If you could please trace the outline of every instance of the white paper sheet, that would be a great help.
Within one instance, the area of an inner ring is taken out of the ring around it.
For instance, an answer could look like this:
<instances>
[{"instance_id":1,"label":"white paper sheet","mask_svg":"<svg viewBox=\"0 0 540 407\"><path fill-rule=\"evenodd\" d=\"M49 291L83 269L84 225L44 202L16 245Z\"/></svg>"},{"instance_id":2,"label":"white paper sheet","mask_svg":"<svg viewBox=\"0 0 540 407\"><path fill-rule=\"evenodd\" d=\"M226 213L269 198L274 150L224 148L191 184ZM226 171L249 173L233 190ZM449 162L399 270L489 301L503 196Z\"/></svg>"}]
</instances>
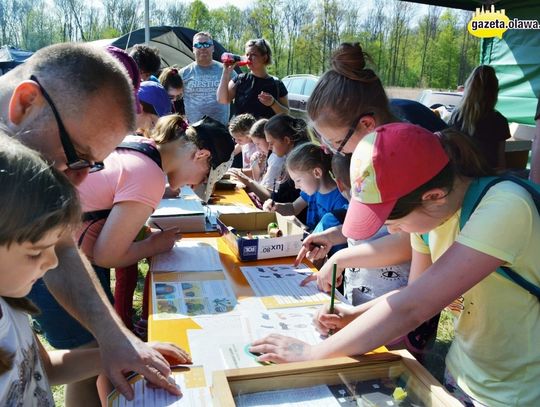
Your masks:
<instances>
[{"instance_id":1,"label":"white paper sheet","mask_svg":"<svg viewBox=\"0 0 540 407\"><path fill-rule=\"evenodd\" d=\"M237 407L249 407L253 406L264 407L275 407L279 406L300 407L339 407L340 404L333 395L328 387L324 385L318 386L261 392L248 394L239 394L234 398Z\"/></svg>"},{"instance_id":2,"label":"white paper sheet","mask_svg":"<svg viewBox=\"0 0 540 407\"><path fill-rule=\"evenodd\" d=\"M256 362L254 357L241 353L251 341L246 328L246 324L243 317L229 314L218 317L220 318L205 316L192 318L203 329L197 330L188 330L188 337L192 359L196 364L204 366L206 383L211 387L213 371L239 367L249 367L262 366Z\"/></svg>"},{"instance_id":3,"label":"white paper sheet","mask_svg":"<svg viewBox=\"0 0 540 407\"><path fill-rule=\"evenodd\" d=\"M146 385L145 380L139 376L133 385L135 396L131 402L125 399L121 394L114 392L109 395L108 404L109 407L206 407L212 405L212 400L209 388L205 387L188 389L185 385L183 373L173 373L172 377L182 390L183 395L180 397L175 396L160 388L152 388Z\"/></svg>"},{"instance_id":4,"label":"white paper sheet","mask_svg":"<svg viewBox=\"0 0 540 407\"><path fill-rule=\"evenodd\" d=\"M185 318L198 315L213 314L220 314L230 312L234 310L236 303L236 298L231 285L227 280L200 280L196 281L166 282L153 282L153 316L154 320Z\"/></svg>"},{"instance_id":5,"label":"white paper sheet","mask_svg":"<svg viewBox=\"0 0 540 407\"><path fill-rule=\"evenodd\" d=\"M233 214L244 213L261 212L261 210L253 206L238 204L228 205L224 205L217 204L213 205L208 205L208 208L211 210L212 214L216 214L218 216L221 214Z\"/></svg>"},{"instance_id":6,"label":"white paper sheet","mask_svg":"<svg viewBox=\"0 0 540 407\"><path fill-rule=\"evenodd\" d=\"M200 201L195 199L173 198L167 199L162 199L156 209L152 215L152 217L157 218L165 216L187 216L200 214L201 215L205 214L204 208Z\"/></svg>"},{"instance_id":7,"label":"white paper sheet","mask_svg":"<svg viewBox=\"0 0 540 407\"><path fill-rule=\"evenodd\" d=\"M259 311L255 310L244 315L248 323L247 325L248 335L251 340L260 339L271 334L279 334L289 336L303 341L312 345L322 342L324 340L316 330L313 324L313 318L316 316L319 306L305 307L287 308L275 310L265 310Z\"/></svg>"},{"instance_id":8,"label":"white paper sheet","mask_svg":"<svg viewBox=\"0 0 540 407\"><path fill-rule=\"evenodd\" d=\"M162 253L153 257L150 270L153 272L167 272L171 271L178 272L203 271L222 271L223 267L220 259L216 241L204 242L189 240L181 240L175 244L173 248L168 252Z\"/></svg>"},{"instance_id":9,"label":"white paper sheet","mask_svg":"<svg viewBox=\"0 0 540 407\"><path fill-rule=\"evenodd\" d=\"M280 265L266 266L255 266L241 267L241 270L245 276L253 290L258 297L264 297L262 300L267 308L278 308L288 306L299 306L325 303L329 301L329 295L318 290L316 283L313 281L304 286L299 285L306 277L312 273L308 267L302 264L297 267L285 264ZM336 300L341 302L346 301L342 295L336 291L335 295Z\"/></svg>"}]
</instances>

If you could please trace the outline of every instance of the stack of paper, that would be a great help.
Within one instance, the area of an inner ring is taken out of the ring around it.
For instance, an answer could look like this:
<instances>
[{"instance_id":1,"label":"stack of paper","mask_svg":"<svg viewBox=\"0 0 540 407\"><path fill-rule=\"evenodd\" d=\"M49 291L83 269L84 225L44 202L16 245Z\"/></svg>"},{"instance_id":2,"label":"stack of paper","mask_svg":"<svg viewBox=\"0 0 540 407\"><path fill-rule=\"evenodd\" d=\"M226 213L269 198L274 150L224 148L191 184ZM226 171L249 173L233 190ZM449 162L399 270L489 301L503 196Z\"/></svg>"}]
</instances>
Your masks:
<instances>
[{"instance_id":1,"label":"stack of paper","mask_svg":"<svg viewBox=\"0 0 540 407\"><path fill-rule=\"evenodd\" d=\"M149 226L161 229L166 229L174 227L179 227L181 232L201 232L205 231L205 210L200 200L181 197L180 198L162 199L159 205L151 216L148 222Z\"/></svg>"}]
</instances>

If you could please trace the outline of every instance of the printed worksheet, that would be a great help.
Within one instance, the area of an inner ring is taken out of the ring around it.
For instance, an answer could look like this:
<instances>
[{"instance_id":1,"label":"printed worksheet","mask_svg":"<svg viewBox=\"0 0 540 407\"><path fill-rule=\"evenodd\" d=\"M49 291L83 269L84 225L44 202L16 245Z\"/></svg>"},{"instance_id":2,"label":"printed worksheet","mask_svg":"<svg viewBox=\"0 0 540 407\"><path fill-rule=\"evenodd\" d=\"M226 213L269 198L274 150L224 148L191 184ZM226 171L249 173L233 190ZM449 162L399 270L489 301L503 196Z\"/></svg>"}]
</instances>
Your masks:
<instances>
[{"instance_id":1,"label":"printed worksheet","mask_svg":"<svg viewBox=\"0 0 540 407\"><path fill-rule=\"evenodd\" d=\"M299 285L312 272L306 265L302 264L297 267L285 264L280 265L266 266L255 266L241 267L241 270L245 276L254 292L262 301L267 309L292 307L322 304L330 301L330 296L318 290L316 283L313 281L304 286ZM345 301L344 297L336 290L335 296L335 300L341 302Z\"/></svg>"},{"instance_id":2,"label":"printed worksheet","mask_svg":"<svg viewBox=\"0 0 540 407\"><path fill-rule=\"evenodd\" d=\"M212 383L212 376L214 371L219 370L243 367L251 367L262 366L255 359L255 355L249 354L245 348L252 341L247 333L245 317L239 315L227 314L217 318L209 316L202 316L193 318L193 321L197 323L202 329L188 330L188 338L190 346L190 351L193 361L204 366L206 382L209 387Z\"/></svg>"},{"instance_id":3,"label":"printed worksheet","mask_svg":"<svg viewBox=\"0 0 540 407\"><path fill-rule=\"evenodd\" d=\"M182 240L175 243L174 247L170 251L157 255L153 257L150 269L153 272L183 272L206 271L222 271L223 267L220 259L216 241L212 240L207 242L196 241L192 240Z\"/></svg>"},{"instance_id":4,"label":"printed worksheet","mask_svg":"<svg viewBox=\"0 0 540 407\"><path fill-rule=\"evenodd\" d=\"M153 291L154 295L153 308L153 318L156 320L182 318L208 314L220 314L230 312L235 308L236 302L236 298L231 284L226 280L205 280L203 281L161 282L153 282Z\"/></svg>"},{"instance_id":5,"label":"printed worksheet","mask_svg":"<svg viewBox=\"0 0 540 407\"><path fill-rule=\"evenodd\" d=\"M259 339L271 334L280 334L296 338L312 345L322 342L323 339L314 327L313 320L317 313L319 306L312 306L310 307L298 307L287 309L281 309L257 311L253 311L245 314L247 324L246 328L249 336L252 340Z\"/></svg>"},{"instance_id":6,"label":"printed worksheet","mask_svg":"<svg viewBox=\"0 0 540 407\"><path fill-rule=\"evenodd\" d=\"M330 390L327 385L320 385L311 387L286 389L284 390L269 391L247 394L238 394L234 399L237 407L249 407L253 406L266 407L276 407L280 406L297 407L340 407L341 405Z\"/></svg>"},{"instance_id":7,"label":"printed worksheet","mask_svg":"<svg viewBox=\"0 0 540 407\"><path fill-rule=\"evenodd\" d=\"M171 376L180 387L183 396L175 396L163 389L159 388L155 388L147 386L146 382L142 376L138 375L130 380L135 393L133 401L129 401L122 395L114 390L108 397L108 406L113 407L205 407L213 404L210 391L208 387L197 387L197 388L186 386L187 379L184 372L174 372Z\"/></svg>"}]
</instances>

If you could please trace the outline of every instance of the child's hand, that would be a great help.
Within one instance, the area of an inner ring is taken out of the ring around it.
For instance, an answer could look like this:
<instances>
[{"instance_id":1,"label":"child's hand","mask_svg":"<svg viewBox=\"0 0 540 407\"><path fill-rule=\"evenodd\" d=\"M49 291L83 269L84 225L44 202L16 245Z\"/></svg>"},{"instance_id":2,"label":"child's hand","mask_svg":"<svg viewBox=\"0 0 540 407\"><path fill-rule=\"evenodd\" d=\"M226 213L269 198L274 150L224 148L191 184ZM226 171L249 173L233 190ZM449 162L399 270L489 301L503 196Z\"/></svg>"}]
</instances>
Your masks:
<instances>
[{"instance_id":1,"label":"child's hand","mask_svg":"<svg viewBox=\"0 0 540 407\"><path fill-rule=\"evenodd\" d=\"M319 272L312 274L304 279L300 284L302 287L312 281L316 280L318 288L322 291L326 292L330 292L332 286L333 264L334 264L330 259L324 263ZM340 285L343 279L343 274L344 268L336 267L336 287Z\"/></svg>"},{"instance_id":2,"label":"child's hand","mask_svg":"<svg viewBox=\"0 0 540 407\"><path fill-rule=\"evenodd\" d=\"M231 169L229 170L233 181L239 181L246 185L249 185L252 181L253 180L239 169L234 168L236 169Z\"/></svg>"},{"instance_id":3,"label":"child's hand","mask_svg":"<svg viewBox=\"0 0 540 407\"><path fill-rule=\"evenodd\" d=\"M171 249L174 245L176 241L181 239L180 228L172 228L161 231L153 233L150 237L152 240L152 246L155 250L155 254L163 253Z\"/></svg>"},{"instance_id":4,"label":"child's hand","mask_svg":"<svg viewBox=\"0 0 540 407\"><path fill-rule=\"evenodd\" d=\"M277 204L271 199L269 199L265 201L263 205L263 210L269 212L276 212L277 210Z\"/></svg>"},{"instance_id":5,"label":"child's hand","mask_svg":"<svg viewBox=\"0 0 540 407\"><path fill-rule=\"evenodd\" d=\"M334 332L343 328L355 319L358 315L354 312L355 308L349 307L345 307L341 305L334 305L334 313L329 313L329 304L325 304L319 309L318 314L314 317L313 322L317 331L324 335L328 335L330 331Z\"/></svg>"},{"instance_id":6,"label":"child's hand","mask_svg":"<svg viewBox=\"0 0 540 407\"><path fill-rule=\"evenodd\" d=\"M171 366L182 364L193 364L190 355L185 351L179 347L172 343L160 342L149 342L148 345L162 354L167 361Z\"/></svg>"},{"instance_id":7,"label":"child's hand","mask_svg":"<svg viewBox=\"0 0 540 407\"><path fill-rule=\"evenodd\" d=\"M269 362L280 363L302 361L313 359L312 350L312 346L304 342L294 338L276 334L272 334L261 339L254 341L249 349L250 352L262 354L256 359L261 362Z\"/></svg>"},{"instance_id":8,"label":"child's hand","mask_svg":"<svg viewBox=\"0 0 540 407\"><path fill-rule=\"evenodd\" d=\"M309 234L304 240L301 248L295 260L294 265L297 266L301 263L306 256L311 262L325 258L328 253L332 247L332 243L326 231L322 231L324 232Z\"/></svg>"}]
</instances>

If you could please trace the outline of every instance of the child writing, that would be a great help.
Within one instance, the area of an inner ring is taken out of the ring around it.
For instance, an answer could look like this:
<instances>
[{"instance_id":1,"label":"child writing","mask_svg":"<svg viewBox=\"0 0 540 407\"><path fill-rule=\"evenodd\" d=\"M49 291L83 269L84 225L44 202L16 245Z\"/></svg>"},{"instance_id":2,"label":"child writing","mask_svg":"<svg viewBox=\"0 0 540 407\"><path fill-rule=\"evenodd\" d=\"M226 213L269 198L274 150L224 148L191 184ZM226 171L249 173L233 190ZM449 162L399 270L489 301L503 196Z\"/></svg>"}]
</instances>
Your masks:
<instances>
[{"instance_id":1,"label":"child writing","mask_svg":"<svg viewBox=\"0 0 540 407\"><path fill-rule=\"evenodd\" d=\"M433 316L461 295L461 311L455 320L455 338L446 359L445 381L448 389L465 404L497 406L520 405L536 405L540 395L540 388L537 384L540 373L540 348L536 345L540 336L540 303L537 297L515 282L494 271L504 265L535 286L540 286L540 217L532 197L523 187L512 181L500 182L490 187L462 226L460 218L469 189L476 190L490 172L481 166L461 134L452 132L439 137L416 126L402 123L382 126L361 140L352 157L351 174L353 197L344 226L344 234L355 239L366 239L385 223L391 233L402 231L412 233L411 242L412 248L411 285L378 298L370 309L362 313L348 312L338 305L335 315L329 315L326 306L319 315L317 321L319 330L341 329L319 345L311 346L295 339L279 336L256 341L249 351L263 352L262 361L292 361L362 354L408 332L420 322ZM418 234L429 233L426 241Z\"/></svg>"},{"instance_id":2,"label":"child writing","mask_svg":"<svg viewBox=\"0 0 540 407\"><path fill-rule=\"evenodd\" d=\"M285 165L287 155L292 151L295 146L308 141L307 125L304 120L284 114L279 114L274 116L265 123L264 128L265 137L271 152L270 157L276 157L269 161L264 184L256 182L250 178L244 177L236 177L246 185L246 189L258 207L262 208L262 205L266 200L271 198L278 202L292 202L299 196L299 192L295 189L294 184L286 172Z\"/></svg>"},{"instance_id":3,"label":"child writing","mask_svg":"<svg viewBox=\"0 0 540 407\"><path fill-rule=\"evenodd\" d=\"M268 143L265 136L264 129L268 119L260 119L252 125L249 134L252 142L256 147L257 149L256 153L252 156L251 163L252 176L253 180L268 188L272 188L273 183L273 179L270 179L271 175L267 170L271 166L277 157L273 154L271 154ZM273 177L275 179L277 175Z\"/></svg>"},{"instance_id":4,"label":"child writing","mask_svg":"<svg viewBox=\"0 0 540 407\"><path fill-rule=\"evenodd\" d=\"M283 215L297 215L307 207L306 226L311 231L326 213L347 206L347 201L341 194L330 174L331 166L331 155L326 154L321 147L313 143L303 143L293 149L287 158L286 165L289 176L294 182L296 188L301 190L300 195L293 203L279 203L269 198L263 205L263 209L267 211L275 211Z\"/></svg>"},{"instance_id":5,"label":"child writing","mask_svg":"<svg viewBox=\"0 0 540 407\"><path fill-rule=\"evenodd\" d=\"M86 379L101 373L99 349L89 349L73 351L62 350L47 352L33 333L26 314L38 311L31 302L25 299L35 281L58 264L55 247L61 235L78 224L81 214L76 191L64 175L44 162L38 154L6 135L0 129L0 204L3 209L0 219L0 328L0 405L49 406L55 405L49 385L54 385ZM165 344L162 350L176 363L190 362L189 356L181 349ZM177 395L182 394L172 383L168 390Z\"/></svg>"},{"instance_id":6,"label":"child writing","mask_svg":"<svg viewBox=\"0 0 540 407\"><path fill-rule=\"evenodd\" d=\"M350 238L346 240L350 249L342 250L336 250L319 272L305 279L305 283L316 279L320 289L328 291L328 283L331 287L333 265L337 264L337 279L339 283L344 277L344 293L347 299L355 306L365 303L383 294L406 285L409 275L410 262L398 260L401 264L394 265L387 260L389 253L384 250L379 250L371 245L359 248L357 247L365 241L358 241ZM332 158L332 171L338 188L348 202L351 198L351 187L349 171L351 156L335 154ZM328 228L343 224L347 210L347 207L325 214L313 232L321 231ZM384 226L367 241L373 241L388 234L387 228ZM378 261L381 267L367 267L363 265L366 260L372 263ZM367 259L364 250L369 250L371 258ZM406 261L410 258L410 252L404 256ZM391 260L395 260L393 254Z\"/></svg>"},{"instance_id":7,"label":"child writing","mask_svg":"<svg viewBox=\"0 0 540 407\"><path fill-rule=\"evenodd\" d=\"M371 238L364 240L347 239L348 249L344 249L343 245L334 245L329 253L330 257L320 268L320 272L306 278L302 283L302 286L313 280L317 280L319 288L325 291L331 290L333 266L336 263L337 279L339 285L343 279L345 297L355 306L363 305L364 309L369 309L371 301L389 292L407 285L409 277L411 252L409 245L409 250L399 250L400 245L380 238L388 235L387 227L383 225ZM424 361L424 356L433 344L436 338L439 316L439 315L425 322L405 336L397 339L385 345L390 349L400 349L406 347L420 362ZM349 172L351 155L334 154L332 158L332 172L338 188L348 202L351 198L351 185ZM343 208L325 214L315 229L314 233L340 225L344 222L347 208Z\"/></svg>"},{"instance_id":8,"label":"child writing","mask_svg":"<svg viewBox=\"0 0 540 407\"><path fill-rule=\"evenodd\" d=\"M229 123L229 131L236 144L234 152L235 155L241 152L242 156L242 171L248 175L251 175L251 160L253 155L258 151L251 139L249 133L252 126L255 122L255 118L249 113L246 113L233 117Z\"/></svg>"},{"instance_id":9,"label":"child writing","mask_svg":"<svg viewBox=\"0 0 540 407\"><path fill-rule=\"evenodd\" d=\"M252 177L250 177L243 172L236 169L231 169L231 173L240 181L244 183L252 191L256 182L259 188L263 187L269 190L273 188L275 182L281 175L285 161L285 157L279 157L270 150L270 145L266 139L265 128L268 119L260 119L252 125L249 134L251 140L258 150L252 157L251 165Z\"/></svg>"}]
</instances>

